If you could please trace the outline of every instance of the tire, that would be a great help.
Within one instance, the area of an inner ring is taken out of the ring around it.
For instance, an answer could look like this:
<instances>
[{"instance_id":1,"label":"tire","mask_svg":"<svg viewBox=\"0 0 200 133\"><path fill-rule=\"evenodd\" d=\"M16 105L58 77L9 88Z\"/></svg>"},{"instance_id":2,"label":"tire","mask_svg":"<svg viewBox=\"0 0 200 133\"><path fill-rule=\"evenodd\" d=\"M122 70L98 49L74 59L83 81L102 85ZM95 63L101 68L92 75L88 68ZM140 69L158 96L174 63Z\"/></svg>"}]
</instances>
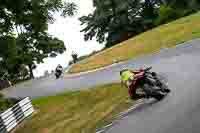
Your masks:
<instances>
[{"instance_id":1,"label":"tire","mask_svg":"<svg viewBox=\"0 0 200 133\"><path fill-rule=\"evenodd\" d=\"M153 89L150 85L146 84L144 86L144 90L146 94L146 97L152 97L159 101L163 99L165 95L161 94L160 91Z\"/></svg>"},{"instance_id":2,"label":"tire","mask_svg":"<svg viewBox=\"0 0 200 133\"><path fill-rule=\"evenodd\" d=\"M164 95L160 93L155 91L155 92L152 93L152 97L159 101L163 99L165 95Z\"/></svg>"},{"instance_id":3,"label":"tire","mask_svg":"<svg viewBox=\"0 0 200 133\"><path fill-rule=\"evenodd\" d=\"M165 93L170 93L171 91L168 87L167 85L163 84L162 83L161 91Z\"/></svg>"},{"instance_id":4,"label":"tire","mask_svg":"<svg viewBox=\"0 0 200 133\"><path fill-rule=\"evenodd\" d=\"M161 82L161 91L165 93L170 93L171 91L165 83Z\"/></svg>"},{"instance_id":5,"label":"tire","mask_svg":"<svg viewBox=\"0 0 200 133\"><path fill-rule=\"evenodd\" d=\"M59 74L56 74L56 79L59 79Z\"/></svg>"},{"instance_id":6,"label":"tire","mask_svg":"<svg viewBox=\"0 0 200 133\"><path fill-rule=\"evenodd\" d=\"M158 82L159 86L160 87L162 92L166 93L170 93L171 91L166 83L167 81L167 80L164 76L160 74L156 74L157 81L158 79L159 81L158 80L159 84Z\"/></svg>"}]
</instances>

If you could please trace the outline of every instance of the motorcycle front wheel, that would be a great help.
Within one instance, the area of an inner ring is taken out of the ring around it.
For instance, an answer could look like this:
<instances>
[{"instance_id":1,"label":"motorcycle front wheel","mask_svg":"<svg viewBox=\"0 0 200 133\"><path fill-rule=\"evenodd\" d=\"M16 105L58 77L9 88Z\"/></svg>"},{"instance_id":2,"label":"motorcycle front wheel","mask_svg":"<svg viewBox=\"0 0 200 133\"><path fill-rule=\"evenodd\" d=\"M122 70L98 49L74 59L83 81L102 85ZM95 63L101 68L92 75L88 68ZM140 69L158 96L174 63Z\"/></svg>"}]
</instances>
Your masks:
<instances>
[{"instance_id":1,"label":"motorcycle front wheel","mask_svg":"<svg viewBox=\"0 0 200 133\"><path fill-rule=\"evenodd\" d=\"M155 98L155 99L159 101L163 99L165 95L160 92L160 91L153 89L153 87L147 84L145 84L143 88L145 93L146 93L146 96L149 97Z\"/></svg>"}]
</instances>

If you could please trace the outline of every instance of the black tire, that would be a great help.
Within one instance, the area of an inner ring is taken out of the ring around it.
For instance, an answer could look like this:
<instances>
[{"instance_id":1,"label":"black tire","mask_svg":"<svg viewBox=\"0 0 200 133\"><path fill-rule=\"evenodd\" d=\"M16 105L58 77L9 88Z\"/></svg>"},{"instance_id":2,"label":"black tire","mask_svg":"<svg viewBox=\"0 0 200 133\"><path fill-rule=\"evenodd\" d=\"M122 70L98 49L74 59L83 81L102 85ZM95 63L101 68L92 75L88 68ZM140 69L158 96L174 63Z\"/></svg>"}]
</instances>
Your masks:
<instances>
[{"instance_id":1,"label":"black tire","mask_svg":"<svg viewBox=\"0 0 200 133\"><path fill-rule=\"evenodd\" d=\"M162 94L158 92L153 92L152 95L152 97L159 101L163 99L165 95Z\"/></svg>"},{"instance_id":2,"label":"black tire","mask_svg":"<svg viewBox=\"0 0 200 133\"><path fill-rule=\"evenodd\" d=\"M161 87L161 91L165 93L170 93L171 91L167 85L165 83L161 82L161 86L159 87Z\"/></svg>"},{"instance_id":3,"label":"black tire","mask_svg":"<svg viewBox=\"0 0 200 133\"><path fill-rule=\"evenodd\" d=\"M165 93L170 93L171 91L166 83L167 81L167 80L164 76L160 74L156 74L156 77L159 83L158 82L160 89L161 87L161 91Z\"/></svg>"},{"instance_id":4,"label":"black tire","mask_svg":"<svg viewBox=\"0 0 200 133\"><path fill-rule=\"evenodd\" d=\"M166 93L170 93L172 91L170 89L166 88L162 88L162 92Z\"/></svg>"},{"instance_id":5,"label":"black tire","mask_svg":"<svg viewBox=\"0 0 200 133\"><path fill-rule=\"evenodd\" d=\"M59 77L59 74L56 74L56 79L60 78Z\"/></svg>"},{"instance_id":6,"label":"black tire","mask_svg":"<svg viewBox=\"0 0 200 133\"><path fill-rule=\"evenodd\" d=\"M158 100L158 101L163 99L165 95L164 96L161 92L160 94L160 91L153 89L152 86L151 86L147 84L144 85L144 90L146 94L146 97L152 97Z\"/></svg>"}]
</instances>

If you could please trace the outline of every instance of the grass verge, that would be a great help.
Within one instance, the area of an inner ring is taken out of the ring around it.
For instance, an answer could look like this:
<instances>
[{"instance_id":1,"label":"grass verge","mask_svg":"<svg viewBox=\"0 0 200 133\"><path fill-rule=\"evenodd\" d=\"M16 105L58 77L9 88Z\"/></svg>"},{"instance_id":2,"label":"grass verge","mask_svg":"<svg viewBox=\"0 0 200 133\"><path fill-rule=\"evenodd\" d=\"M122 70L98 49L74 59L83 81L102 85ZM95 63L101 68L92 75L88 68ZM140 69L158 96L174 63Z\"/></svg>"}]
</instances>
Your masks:
<instances>
[{"instance_id":1,"label":"grass verge","mask_svg":"<svg viewBox=\"0 0 200 133\"><path fill-rule=\"evenodd\" d=\"M200 12L197 13L186 17L164 25L158 27L152 30L148 31L130 39L119 44L115 46L103 51L98 54L88 58L75 65L70 69L69 73L74 73L86 71L98 68L109 65L114 63L113 60L122 61L134 58L148 54L150 54L160 50L162 48L172 47L180 43L191 40L191 39L198 38L200 37Z\"/></svg>"},{"instance_id":2,"label":"grass verge","mask_svg":"<svg viewBox=\"0 0 200 133\"><path fill-rule=\"evenodd\" d=\"M9 108L16 104L18 101L18 100L13 98L11 99L4 98L3 94L0 93L0 113L4 112L5 111Z\"/></svg>"},{"instance_id":3,"label":"grass verge","mask_svg":"<svg viewBox=\"0 0 200 133\"><path fill-rule=\"evenodd\" d=\"M120 84L110 84L96 87L87 90L72 92L67 92L67 93L55 96L51 96L33 100L34 107L37 109L38 113L28 120L20 127L14 133L91 133L95 132L96 128L102 127L104 125L114 118L118 113L128 108L134 101L130 102L127 93L127 89L123 88Z\"/></svg>"}]
</instances>

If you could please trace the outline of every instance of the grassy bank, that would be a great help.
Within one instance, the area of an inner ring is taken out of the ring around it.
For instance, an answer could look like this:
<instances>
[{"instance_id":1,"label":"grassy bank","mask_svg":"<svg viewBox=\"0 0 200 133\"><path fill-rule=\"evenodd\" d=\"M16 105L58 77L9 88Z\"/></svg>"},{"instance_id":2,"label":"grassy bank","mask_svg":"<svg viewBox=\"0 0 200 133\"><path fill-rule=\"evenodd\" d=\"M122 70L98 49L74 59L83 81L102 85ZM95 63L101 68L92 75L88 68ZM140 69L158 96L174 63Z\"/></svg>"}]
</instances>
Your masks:
<instances>
[{"instance_id":1,"label":"grassy bank","mask_svg":"<svg viewBox=\"0 0 200 133\"><path fill-rule=\"evenodd\" d=\"M11 107L19 101L16 99L10 99L4 98L4 97L0 92L0 113L5 111L9 108Z\"/></svg>"},{"instance_id":2,"label":"grassy bank","mask_svg":"<svg viewBox=\"0 0 200 133\"><path fill-rule=\"evenodd\" d=\"M172 47L178 44L195 38L199 38L200 36L200 12L197 13L192 15L175 21L158 27L152 30L146 32L128 40L113 47L109 49L102 51L101 53L88 58L75 65L71 68L70 73L74 73L79 72L90 70L97 68L98 68L112 64L114 60L122 61L138 57L143 55L150 54L156 51L159 51L161 48Z\"/></svg>"},{"instance_id":3,"label":"grassy bank","mask_svg":"<svg viewBox=\"0 0 200 133\"><path fill-rule=\"evenodd\" d=\"M134 101L130 103L128 99L127 90L118 84L111 84L107 85L99 86L91 89L82 91L70 92L60 95L41 98L33 101L34 107L37 109L38 113L33 116L28 120L18 129L17 129L15 133L84 133L91 133L95 132L95 129L104 125L109 121L113 119L118 113L128 108Z\"/></svg>"}]
</instances>

